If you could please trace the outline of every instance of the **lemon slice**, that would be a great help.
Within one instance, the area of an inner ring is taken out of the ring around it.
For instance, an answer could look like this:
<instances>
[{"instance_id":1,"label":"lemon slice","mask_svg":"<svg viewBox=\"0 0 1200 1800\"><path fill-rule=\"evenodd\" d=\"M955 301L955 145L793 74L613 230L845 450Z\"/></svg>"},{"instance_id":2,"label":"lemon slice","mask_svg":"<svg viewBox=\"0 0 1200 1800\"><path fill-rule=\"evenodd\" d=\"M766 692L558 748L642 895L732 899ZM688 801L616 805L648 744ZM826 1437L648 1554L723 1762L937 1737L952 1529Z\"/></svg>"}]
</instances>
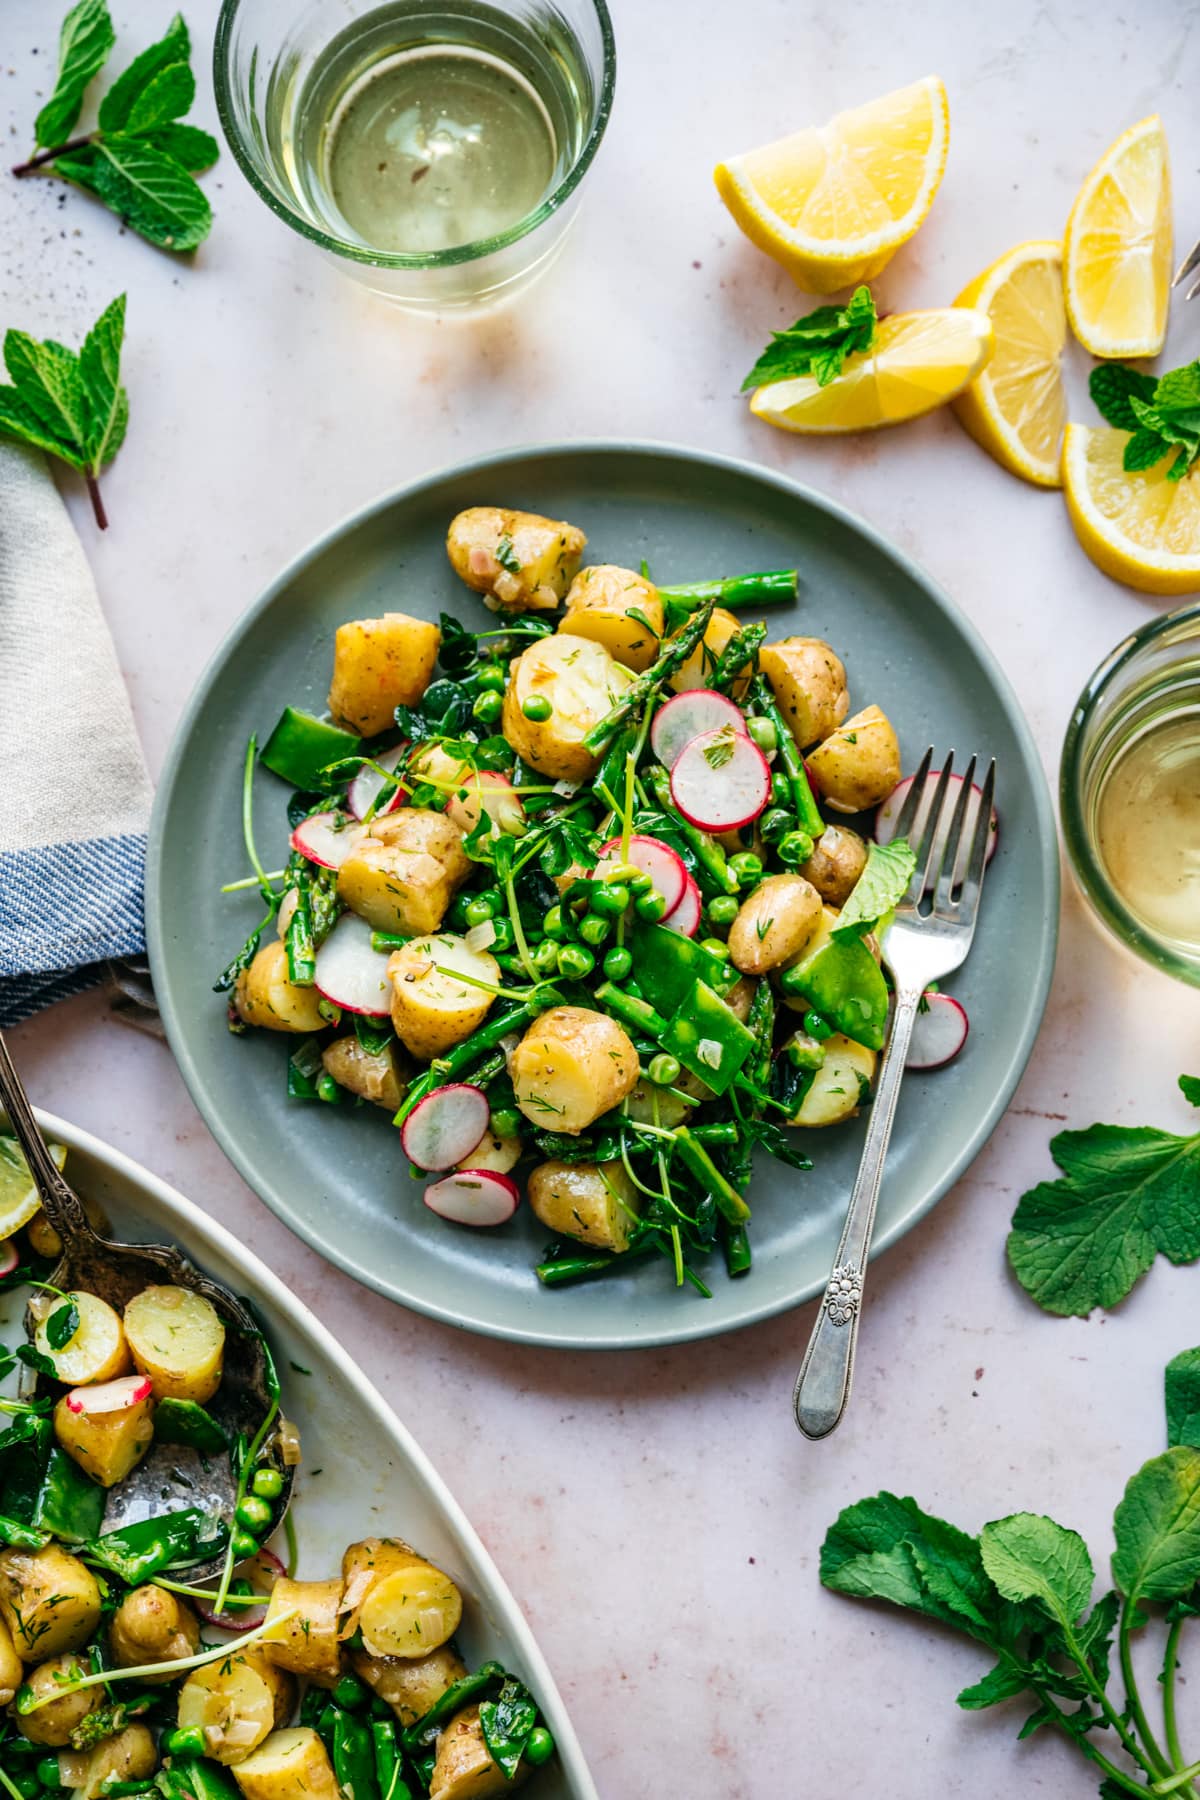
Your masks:
<instances>
[{"instance_id":1,"label":"lemon slice","mask_svg":"<svg viewBox=\"0 0 1200 1800\"><path fill-rule=\"evenodd\" d=\"M718 165L714 177L719 193L741 229L755 244L784 265L803 289L824 294L873 278L920 226L931 207L944 171L949 141L948 99L942 80L933 75L836 116L824 126L810 127Z\"/></svg>"},{"instance_id":2,"label":"lemon slice","mask_svg":"<svg viewBox=\"0 0 1200 1800\"><path fill-rule=\"evenodd\" d=\"M1061 245L1051 241L1034 241L1017 246L992 264L961 293L955 304L986 313L996 334L994 354L980 376L951 404L964 427L1001 465L1030 482L1047 487L1061 487L1061 443L1067 415L1061 364L1067 329L1063 294Z\"/></svg>"},{"instance_id":3,"label":"lemon slice","mask_svg":"<svg viewBox=\"0 0 1200 1800\"><path fill-rule=\"evenodd\" d=\"M751 411L769 423L797 433L843 433L895 424L921 415L958 395L979 374L993 351L993 328L985 313L965 308L946 309L893 315L880 322L871 350L849 356L840 375L822 389L810 374L774 382L757 389L751 397Z\"/></svg>"},{"instance_id":4,"label":"lemon slice","mask_svg":"<svg viewBox=\"0 0 1200 1800\"><path fill-rule=\"evenodd\" d=\"M24 1155L15 1138L0 1134L0 1241L6 1240L31 1221L40 1209L41 1203ZM57 1167L60 1171L66 1163L67 1149L60 1144L52 1143L47 1146Z\"/></svg>"},{"instance_id":5,"label":"lemon slice","mask_svg":"<svg viewBox=\"0 0 1200 1800\"><path fill-rule=\"evenodd\" d=\"M1079 540L1092 561L1112 577L1145 592L1172 596L1200 589L1200 480L1194 472L1175 483L1166 479L1169 457L1148 471L1126 473L1122 462L1129 433L1111 428L1068 424L1064 438L1063 471L1066 502Z\"/></svg>"},{"instance_id":6,"label":"lemon slice","mask_svg":"<svg viewBox=\"0 0 1200 1800\"><path fill-rule=\"evenodd\" d=\"M1163 349L1168 313L1172 250L1171 199L1167 145L1162 120L1154 114L1129 129L1111 145L1087 177L1072 208L1064 241L1066 304L1072 328L1084 347L1097 357L1153 357Z\"/></svg>"}]
</instances>

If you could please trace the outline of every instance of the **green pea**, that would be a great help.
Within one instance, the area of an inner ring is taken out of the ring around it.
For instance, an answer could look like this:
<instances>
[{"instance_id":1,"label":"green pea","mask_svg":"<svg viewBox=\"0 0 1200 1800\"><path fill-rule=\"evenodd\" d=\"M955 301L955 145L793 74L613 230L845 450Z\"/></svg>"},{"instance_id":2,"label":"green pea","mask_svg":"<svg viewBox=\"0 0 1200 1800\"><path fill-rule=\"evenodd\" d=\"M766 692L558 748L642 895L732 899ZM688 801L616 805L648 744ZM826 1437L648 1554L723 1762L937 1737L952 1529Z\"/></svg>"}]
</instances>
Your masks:
<instances>
[{"instance_id":1,"label":"green pea","mask_svg":"<svg viewBox=\"0 0 1200 1800\"><path fill-rule=\"evenodd\" d=\"M595 965L595 959L591 951L583 945L567 943L560 948L558 955L558 969L562 975L569 978L582 980L591 973Z\"/></svg>"},{"instance_id":2,"label":"green pea","mask_svg":"<svg viewBox=\"0 0 1200 1800\"><path fill-rule=\"evenodd\" d=\"M507 686L507 677L503 668L494 663L489 663L481 668L477 673L476 678L478 686L481 691L491 691L503 694Z\"/></svg>"},{"instance_id":3,"label":"green pea","mask_svg":"<svg viewBox=\"0 0 1200 1800\"><path fill-rule=\"evenodd\" d=\"M329 1104L339 1104L342 1099L342 1091L339 1085L329 1073L325 1072L319 1078L317 1084L317 1093L320 1100Z\"/></svg>"},{"instance_id":4,"label":"green pea","mask_svg":"<svg viewBox=\"0 0 1200 1800\"><path fill-rule=\"evenodd\" d=\"M492 907L489 900L483 895L477 895L468 902L464 910L465 922L469 929L487 922L493 918Z\"/></svg>"},{"instance_id":5,"label":"green pea","mask_svg":"<svg viewBox=\"0 0 1200 1800\"><path fill-rule=\"evenodd\" d=\"M727 960L730 954L728 945L721 939L714 937L709 937L702 940L700 947L713 956L722 960Z\"/></svg>"},{"instance_id":6,"label":"green pea","mask_svg":"<svg viewBox=\"0 0 1200 1800\"><path fill-rule=\"evenodd\" d=\"M171 1757L204 1756L207 1752L206 1736L202 1728L194 1726L171 1730L164 1735L161 1746Z\"/></svg>"},{"instance_id":7,"label":"green pea","mask_svg":"<svg viewBox=\"0 0 1200 1800\"><path fill-rule=\"evenodd\" d=\"M518 1136L520 1132L523 1116L516 1107L505 1107L493 1111L490 1116L490 1129L499 1139L510 1139Z\"/></svg>"},{"instance_id":8,"label":"green pea","mask_svg":"<svg viewBox=\"0 0 1200 1800\"><path fill-rule=\"evenodd\" d=\"M605 942L611 931L611 920L589 912L580 922L578 928L580 938L590 946L597 947Z\"/></svg>"},{"instance_id":9,"label":"green pea","mask_svg":"<svg viewBox=\"0 0 1200 1800\"><path fill-rule=\"evenodd\" d=\"M524 1758L534 1767L543 1766L555 1753L555 1741L549 1730L541 1726L537 1726L531 1731L525 1747Z\"/></svg>"},{"instance_id":10,"label":"green pea","mask_svg":"<svg viewBox=\"0 0 1200 1800\"><path fill-rule=\"evenodd\" d=\"M266 1468L256 1471L251 1483L252 1493L266 1499L273 1499L281 1496L283 1489L283 1477L277 1470Z\"/></svg>"},{"instance_id":11,"label":"green pea","mask_svg":"<svg viewBox=\"0 0 1200 1800\"><path fill-rule=\"evenodd\" d=\"M543 919L543 929L547 937L551 939L563 940L568 937L568 929L564 921L561 906L556 904L549 908Z\"/></svg>"},{"instance_id":12,"label":"green pea","mask_svg":"<svg viewBox=\"0 0 1200 1800\"><path fill-rule=\"evenodd\" d=\"M589 898L590 911L602 917L616 917L624 913L632 900L629 885L622 883L602 884L598 882Z\"/></svg>"},{"instance_id":13,"label":"green pea","mask_svg":"<svg viewBox=\"0 0 1200 1800\"><path fill-rule=\"evenodd\" d=\"M770 844L778 843L793 827L793 817L786 807L773 807L760 816L758 823L759 832L764 842Z\"/></svg>"},{"instance_id":14,"label":"green pea","mask_svg":"<svg viewBox=\"0 0 1200 1800\"><path fill-rule=\"evenodd\" d=\"M492 918L492 923L494 935L488 949L493 952L504 952L512 949L515 943L515 933L511 921L506 917L501 916Z\"/></svg>"},{"instance_id":15,"label":"green pea","mask_svg":"<svg viewBox=\"0 0 1200 1800\"><path fill-rule=\"evenodd\" d=\"M522 703L522 712L525 718L533 722L544 722L552 716L553 710L552 704L546 696L540 695L532 695Z\"/></svg>"},{"instance_id":16,"label":"green pea","mask_svg":"<svg viewBox=\"0 0 1200 1800\"><path fill-rule=\"evenodd\" d=\"M41 1790L41 1783L36 1773L29 1769L8 1777L9 1782L13 1790L24 1800L36 1800Z\"/></svg>"},{"instance_id":17,"label":"green pea","mask_svg":"<svg viewBox=\"0 0 1200 1800\"><path fill-rule=\"evenodd\" d=\"M748 734L753 742L766 754L777 748L777 736L774 724L770 719L753 716L747 718L746 722Z\"/></svg>"},{"instance_id":18,"label":"green pea","mask_svg":"<svg viewBox=\"0 0 1200 1800\"><path fill-rule=\"evenodd\" d=\"M733 895L720 895L708 902L707 911L709 920L715 925L731 925L736 918L740 909L738 900Z\"/></svg>"},{"instance_id":19,"label":"green pea","mask_svg":"<svg viewBox=\"0 0 1200 1800\"><path fill-rule=\"evenodd\" d=\"M550 976L558 970L558 944L550 938L544 938L531 952L531 960L536 973L541 977Z\"/></svg>"},{"instance_id":20,"label":"green pea","mask_svg":"<svg viewBox=\"0 0 1200 1800\"><path fill-rule=\"evenodd\" d=\"M811 1037L819 1041L825 1041L833 1035L834 1028L824 1017L814 1010L809 1010L804 1014L802 1022L804 1031Z\"/></svg>"},{"instance_id":21,"label":"green pea","mask_svg":"<svg viewBox=\"0 0 1200 1800\"><path fill-rule=\"evenodd\" d=\"M251 1534L243 1530L237 1530L232 1535L232 1548L235 1562L244 1561L256 1555L260 1547L257 1539Z\"/></svg>"},{"instance_id":22,"label":"green pea","mask_svg":"<svg viewBox=\"0 0 1200 1800\"><path fill-rule=\"evenodd\" d=\"M635 896L647 894L653 890L653 881L651 876L643 870L638 869L633 875L628 878L627 884Z\"/></svg>"},{"instance_id":23,"label":"green pea","mask_svg":"<svg viewBox=\"0 0 1200 1800\"><path fill-rule=\"evenodd\" d=\"M789 783L785 775L778 773L774 773L771 780L771 790L772 804L777 807L789 807L791 800L791 792Z\"/></svg>"},{"instance_id":24,"label":"green pea","mask_svg":"<svg viewBox=\"0 0 1200 1800\"><path fill-rule=\"evenodd\" d=\"M366 1704L370 1697L368 1688L354 1675L345 1675L340 1678L332 1690L332 1698L336 1704L345 1710L357 1710Z\"/></svg>"},{"instance_id":25,"label":"green pea","mask_svg":"<svg viewBox=\"0 0 1200 1800\"><path fill-rule=\"evenodd\" d=\"M41 1759L36 1766L36 1773L38 1781L45 1787L56 1789L63 1786L57 1756L48 1756Z\"/></svg>"},{"instance_id":26,"label":"green pea","mask_svg":"<svg viewBox=\"0 0 1200 1800\"><path fill-rule=\"evenodd\" d=\"M763 864L761 858L753 852L739 852L730 858L727 867L738 883L739 890L744 890L755 886L763 875Z\"/></svg>"},{"instance_id":27,"label":"green pea","mask_svg":"<svg viewBox=\"0 0 1200 1800\"><path fill-rule=\"evenodd\" d=\"M665 898L651 886L650 891L640 894L635 902L635 909L639 917L648 922L654 923L659 921L666 915L667 909Z\"/></svg>"},{"instance_id":28,"label":"green pea","mask_svg":"<svg viewBox=\"0 0 1200 1800\"><path fill-rule=\"evenodd\" d=\"M447 913L445 923L448 928L460 932L469 928L466 913L466 909L475 897L461 892L456 896Z\"/></svg>"},{"instance_id":29,"label":"green pea","mask_svg":"<svg viewBox=\"0 0 1200 1800\"><path fill-rule=\"evenodd\" d=\"M680 1063L673 1055L663 1052L655 1055L646 1071L647 1078L657 1086L671 1086L680 1076Z\"/></svg>"},{"instance_id":30,"label":"green pea","mask_svg":"<svg viewBox=\"0 0 1200 1800\"><path fill-rule=\"evenodd\" d=\"M633 965L632 955L628 949L622 946L618 946L609 950L604 957L603 970L606 977L615 982L622 982L629 974Z\"/></svg>"},{"instance_id":31,"label":"green pea","mask_svg":"<svg viewBox=\"0 0 1200 1800\"><path fill-rule=\"evenodd\" d=\"M235 1509L235 1520L249 1532L261 1532L270 1524L273 1514L273 1510L266 1499L251 1494L243 1499Z\"/></svg>"},{"instance_id":32,"label":"green pea","mask_svg":"<svg viewBox=\"0 0 1200 1800\"><path fill-rule=\"evenodd\" d=\"M785 866L795 868L807 862L812 855L814 847L812 837L801 829L788 832L780 841L777 847L777 854Z\"/></svg>"}]
</instances>

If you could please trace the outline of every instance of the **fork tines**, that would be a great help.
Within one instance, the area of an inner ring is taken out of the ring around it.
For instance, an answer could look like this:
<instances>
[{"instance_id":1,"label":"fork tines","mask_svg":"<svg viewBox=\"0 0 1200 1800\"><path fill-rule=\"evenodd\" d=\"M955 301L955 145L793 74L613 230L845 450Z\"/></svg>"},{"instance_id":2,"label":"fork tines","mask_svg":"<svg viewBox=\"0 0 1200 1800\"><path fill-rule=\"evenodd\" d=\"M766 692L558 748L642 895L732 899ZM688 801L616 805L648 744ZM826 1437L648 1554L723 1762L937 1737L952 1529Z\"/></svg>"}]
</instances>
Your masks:
<instances>
[{"instance_id":1,"label":"fork tines","mask_svg":"<svg viewBox=\"0 0 1200 1800\"><path fill-rule=\"evenodd\" d=\"M967 823L979 758L971 756L957 790L953 792L954 752L943 758L936 780L930 779L935 750L931 746L922 758L897 818L895 836L907 838L916 856L916 867L903 904L915 908L925 894L931 894L935 912L957 905L970 909L978 898L986 856L995 785L996 765L991 759L980 790L978 807L969 829ZM952 897L956 889L960 891L957 902Z\"/></svg>"},{"instance_id":2,"label":"fork tines","mask_svg":"<svg viewBox=\"0 0 1200 1800\"><path fill-rule=\"evenodd\" d=\"M1189 274L1200 268L1200 242L1199 240L1181 264L1174 278L1172 286L1178 286ZM1200 294L1200 276L1188 290L1184 297L1188 300Z\"/></svg>"}]
</instances>

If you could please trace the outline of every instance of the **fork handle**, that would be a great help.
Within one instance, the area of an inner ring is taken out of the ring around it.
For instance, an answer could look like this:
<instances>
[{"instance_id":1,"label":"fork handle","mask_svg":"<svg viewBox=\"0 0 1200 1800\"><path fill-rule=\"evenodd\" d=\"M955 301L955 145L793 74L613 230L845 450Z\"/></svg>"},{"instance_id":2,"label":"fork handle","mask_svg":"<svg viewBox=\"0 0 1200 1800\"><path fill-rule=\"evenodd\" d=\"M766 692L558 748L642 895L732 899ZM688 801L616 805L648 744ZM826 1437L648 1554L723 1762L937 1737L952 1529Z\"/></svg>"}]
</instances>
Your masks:
<instances>
[{"instance_id":1,"label":"fork handle","mask_svg":"<svg viewBox=\"0 0 1200 1800\"><path fill-rule=\"evenodd\" d=\"M0 1033L0 1101L21 1147L48 1220L66 1244L90 1241L95 1236L79 1198L64 1179L53 1160L35 1118L32 1107L3 1037Z\"/></svg>"},{"instance_id":2,"label":"fork handle","mask_svg":"<svg viewBox=\"0 0 1200 1800\"><path fill-rule=\"evenodd\" d=\"M897 990L892 1026L884 1055L862 1156L833 1267L794 1388L793 1405L796 1424L804 1435L815 1440L825 1437L839 1425L849 1398L867 1263L886 1154L892 1130L900 1086L923 988Z\"/></svg>"}]
</instances>

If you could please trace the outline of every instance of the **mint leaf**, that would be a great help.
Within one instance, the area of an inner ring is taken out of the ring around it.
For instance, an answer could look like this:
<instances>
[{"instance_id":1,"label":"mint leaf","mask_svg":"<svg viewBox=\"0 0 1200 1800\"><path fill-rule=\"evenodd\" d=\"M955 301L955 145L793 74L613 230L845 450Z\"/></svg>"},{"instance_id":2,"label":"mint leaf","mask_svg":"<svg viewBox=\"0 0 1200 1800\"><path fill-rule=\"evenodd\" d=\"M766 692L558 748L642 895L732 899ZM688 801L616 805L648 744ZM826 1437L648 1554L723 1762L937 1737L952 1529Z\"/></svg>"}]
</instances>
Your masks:
<instances>
[{"instance_id":1,"label":"mint leaf","mask_svg":"<svg viewBox=\"0 0 1200 1800\"><path fill-rule=\"evenodd\" d=\"M55 436L17 391L10 387L0 387L0 436L23 442L60 459L77 469L84 468L84 459L81 453Z\"/></svg>"},{"instance_id":2,"label":"mint leaf","mask_svg":"<svg viewBox=\"0 0 1200 1800\"><path fill-rule=\"evenodd\" d=\"M1200 1449L1200 1347L1180 1352L1167 1366L1164 1378L1168 1444L1172 1447L1182 1445Z\"/></svg>"},{"instance_id":3,"label":"mint leaf","mask_svg":"<svg viewBox=\"0 0 1200 1800\"><path fill-rule=\"evenodd\" d=\"M898 905L908 887L916 867L916 857L907 841L901 837L882 844L873 843L869 846L867 861L840 914L833 936L837 938L860 936L870 931Z\"/></svg>"},{"instance_id":4,"label":"mint leaf","mask_svg":"<svg viewBox=\"0 0 1200 1800\"><path fill-rule=\"evenodd\" d=\"M78 1331L80 1320L79 1309L72 1300L52 1310L46 1321L46 1338L52 1351L59 1351L65 1348Z\"/></svg>"},{"instance_id":5,"label":"mint leaf","mask_svg":"<svg viewBox=\"0 0 1200 1800\"><path fill-rule=\"evenodd\" d=\"M786 379L811 374L823 388L840 374L849 355L870 349L877 321L874 301L868 287L858 287L845 307L830 305L819 307L785 331L772 334L772 340L742 383L742 391Z\"/></svg>"},{"instance_id":6,"label":"mint leaf","mask_svg":"<svg viewBox=\"0 0 1200 1800\"><path fill-rule=\"evenodd\" d=\"M38 114L35 123L35 142L40 147L55 147L64 142L79 117L84 91L105 62L115 42L115 34L105 0L81 0L66 15L60 30L58 66L54 90Z\"/></svg>"},{"instance_id":7,"label":"mint leaf","mask_svg":"<svg viewBox=\"0 0 1200 1800\"><path fill-rule=\"evenodd\" d=\"M186 123L172 122L145 131L141 134L147 142L191 172L199 172L208 168L218 159L219 149L217 141L210 133Z\"/></svg>"},{"instance_id":8,"label":"mint leaf","mask_svg":"<svg viewBox=\"0 0 1200 1800\"><path fill-rule=\"evenodd\" d=\"M1167 480L1174 482L1179 481L1186 475L1200 453L1200 439L1181 448L1167 472Z\"/></svg>"},{"instance_id":9,"label":"mint leaf","mask_svg":"<svg viewBox=\"0 0 1200 1800\"><path fill-rule=\"evenodd\" d=\"M101 130L106 133L118 132L126 128L136 102L158 75L172 64L186 63L190 54L190 42L187 28L181 15L176 14L163 38L143 51L117 78L100 103L98 118Z\"/></svg>"},{"instance_id":10,"label":"mint leaf","mask_svg":"<svg viewBox=\"0 0 1200 1800\"><path fill-rule=\"evenodd\" d=\"M78 356L53 340L40 341L23 332L10 330L4 338L4 362L14 385L0 387L0 434L41 449L86 474L97 522L103 530L107 522L96 481L100 468L114 456L123 439L128 415L127 398L119 380L119 363L124 325L125 300L123 295L111 304L89 333Z\"/></svg>"},{"instance_id":11,"label":"mint leaf","mask_svg":"<svg viewBox=\"0 0 1200 1800\"><path fill-rule=\"evenodd\" d=\"M186 62L177 62L161 70L133 101L125 129L129 134L140 134L149 129L176 120L189 110L195 98L196 86L194 75Z\"/></svg>"},{"instance_id":12,"label":"mint leaf","mask_svg":"<svg viewBox=\"0 0 1200 1800\"><path fill-rule=\"evenodd\" d=\"M1113 1517L1116 1548L1112 1563L1114 1582L1128 1601L1168 1601L1188 1594L1200 1577L1200 1450L1178 1445L1144 1465L1131 1479Z\"/></svg>"},{"instance_id":13,"label":"mint leaf","mask_svg":"<svg viewBox=\"0 0 1200 1800\"><path fill-rule=\"evenodd\" d=\"M1089 390L1094 403L1110 426L1132 432L1137 429L1138 421L1129 402L1133 396L1147 403L1153 402L1158 384L1155 377L1119 363L1103 363L1092 369L1089 379Z\"/></svg>"},{"instance_id":14,"label":"mint leaf","mask_svg":"<svg viewBox=\"0 0 1200 1800\"><path fill-rule=\"evenodd\" d=\"M84 397L78 359L73 353L53 341L39 342L23 332L11 330L5 335L3 352L5 367L21 397L58 440L82 445L84 434Z\"/></svg>"},{"instance_id":15,"label":"mint leaf","mask_svg":"<svg viewBox=\"0 0 1200 1800\"><path fill-rule=\"evenodd\" d=\"M93 190L139 234L166 249L181 253L194 249L208 236L212 220L211 209L204 193L185 169L148 143L131 136L116 135L98 144L99 158L90 171Z\"/></svg>"},{"instance_id":16,"label":"mint leaf","mask_svg":"<svg viewBox=\"0 0 1200 1800\"><path fill-rule=\"evenodd\" d=\"M1130 407L1142 427L1156 433L1167 443L1190 445L1197 434L1185 429L1179 421L1181 416L1164 411L1156 404L1147 403L1133 395L1130 400Z\"/></svg>"},{"instance_id":17,"label":"mint leaf","mask_svg":"<svg viewBox=\"0 0 1200 1800\"><path fill-rule=\"evenodd\" d=\"M1167 453L1168 445L1156 431L1138 425L1126 444L1123 457L1123 467L1128 472L1141 472L1159 462Z\"/></svg>"},{"instance_id":18,"label":"mint leaf","mask_svg":"<svg viewBox=\"0 0 1200 1800\"><path fill-rule=\"evenodd\" d=\"M1200 1077L1183 1074L1178 1079L1178 1085L1184 1096L1193 1106L1200 1107Z\"/></svg>"},{"instance_id":19,"label":"mint leaf","mask_svg":"<svg viewBox=\"0 0 1200 1800\"><path fill-rule=\"evenodd\" d=\"M123 340L126 300L122 294L106 309L87 336L80 352L79 365L86 410L86 427L83 442L91 473L95 476L116 453L124 439L128 416L128 397L120 382L120 357Z\"/></svg>"},{"instance_id":20,"label":"mint leaf","mask_svg":"<svg viewBox=\"0 0 1200 1800\"><path fill-rule=\"evenodd\" d=\"M1200 433L1200 359L1180 368L1166 373L1157 381L1153 396L1155 406L1162 412L1177 415L1193 415L1192 430Z\"/></svg>"},{"instance_id":21,"label":"mint leaf","mask_svg":"<svg viewBox=\"0 0 1200 1800\"><path fill-rule=\"evenodd\" d=\"M1014 1602L1033 1600L1041 1603L1060 1625L1069 1631L1089 1605L1095 1576L1085 1542L1078 1534L1041 1515L1022 1513L985 1525L979 1539L983 1567L1001 1595Z\"/></svg>"}]
</instances>

